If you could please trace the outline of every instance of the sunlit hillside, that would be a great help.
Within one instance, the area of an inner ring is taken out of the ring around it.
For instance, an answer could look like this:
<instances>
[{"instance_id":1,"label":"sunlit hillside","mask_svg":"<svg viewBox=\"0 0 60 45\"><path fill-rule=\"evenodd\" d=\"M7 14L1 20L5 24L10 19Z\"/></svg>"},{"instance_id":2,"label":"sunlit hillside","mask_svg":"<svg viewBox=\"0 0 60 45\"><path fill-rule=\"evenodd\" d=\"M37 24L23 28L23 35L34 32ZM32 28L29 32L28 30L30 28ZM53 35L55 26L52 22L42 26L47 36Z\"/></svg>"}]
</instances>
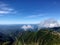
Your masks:
<instances>
[{"instance_id":1,"label":"sunlit hillside","mask_svg":"<svg viewBox=\"0 0 60 45\"><path fill-rule=\"evenodd\" d=\"M37 31L31 31L27 30L29 31L24 31L19 33L18 32L16 36L14 32L14 35L12 32L9 36L3 35L5 34L1 35L0 36L0 45L60 45L60 33L56 31L45 29L41 29ZM2 33L1 32L1 34L2 34Z\"/></svg>"}]
</instances>

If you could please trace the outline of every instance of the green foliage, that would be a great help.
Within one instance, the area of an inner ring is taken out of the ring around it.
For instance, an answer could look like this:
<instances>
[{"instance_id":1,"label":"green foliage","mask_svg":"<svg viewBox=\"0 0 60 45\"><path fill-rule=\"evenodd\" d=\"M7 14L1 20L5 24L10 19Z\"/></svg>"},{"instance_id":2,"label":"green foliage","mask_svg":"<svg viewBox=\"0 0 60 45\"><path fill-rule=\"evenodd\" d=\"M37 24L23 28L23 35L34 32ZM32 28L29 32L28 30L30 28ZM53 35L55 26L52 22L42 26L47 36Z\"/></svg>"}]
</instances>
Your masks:
<instances>
[{"instance_id":1,"label":"green foliage","mask_svg":"<svg viewBox=\"0 0 60 45\"><path fill-rule=\"evenodd\" d=\"M60 43L60 34L59 36L60 33L49 30L42 30L41 28L41 30L34 32L29 31L25 31L25 32L21 34L23 35L17 35L19 36L15 37L15 40L13 44L10 45L59 45ZM3 42L2 44L0 43L2 45L8 45L9 42Z\"/></svg>"}]
</instances>

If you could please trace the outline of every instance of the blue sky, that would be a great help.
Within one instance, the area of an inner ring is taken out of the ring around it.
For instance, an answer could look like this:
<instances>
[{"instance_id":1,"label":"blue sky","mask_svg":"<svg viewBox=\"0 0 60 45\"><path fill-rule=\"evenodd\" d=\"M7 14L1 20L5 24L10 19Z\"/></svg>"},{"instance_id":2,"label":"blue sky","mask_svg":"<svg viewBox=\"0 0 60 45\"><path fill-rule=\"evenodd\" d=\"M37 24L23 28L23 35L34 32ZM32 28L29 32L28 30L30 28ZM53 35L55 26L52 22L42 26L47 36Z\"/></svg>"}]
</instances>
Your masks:
<instances>
[{"instance_id":1,"label":"blue sky","mask_svg":"<svg viewBox=\"0 0 60 45\"><path fill-rule=\"evenodd\" d=\"M59 21L60 21L60 1L58 0L0 0L0 24L34 24L38 23L43 20L48 19L50 18L55 19Z\"/></svg>"}]
</instances>

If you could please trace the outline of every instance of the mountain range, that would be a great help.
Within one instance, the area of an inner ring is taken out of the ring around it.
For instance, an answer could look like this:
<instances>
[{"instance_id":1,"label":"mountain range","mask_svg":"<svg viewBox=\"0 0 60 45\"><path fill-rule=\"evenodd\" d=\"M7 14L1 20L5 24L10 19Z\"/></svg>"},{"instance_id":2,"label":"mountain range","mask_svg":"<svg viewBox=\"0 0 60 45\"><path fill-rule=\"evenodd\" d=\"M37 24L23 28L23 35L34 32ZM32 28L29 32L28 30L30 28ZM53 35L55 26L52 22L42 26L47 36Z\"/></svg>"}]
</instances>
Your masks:
<instances>
[{"instance_id":1,"label":"mountain range","mask_svg":"<svg viewBox=\"0 0 60 45\"><path fill-rule=\"evenodd\" d=\"M6 25L0 25L0 45L60 45L60 24L57 22L53 20L51 20L45 21L47 20L43 21L38 24L20 24Z\"/></svg>"},{"instance_id":2,"label":"mountain range","mask_svg":"<svg viewBox=\"0 0 60 45\"><path fill-rule=\"evenodd\" d=\"M59 31L60 31L60 27L54 27L54 28L42 28L39 30L36 29L37 31L32 31L28 29L28 30L15 30L14 28L13 31L12 30L10 30L11 33L7 33L9 31L5 30L6 31L6 33L2 33L2 32L0 32L0 45L59 45L60 44L60 32ZM6 33L7 33L7 34Z\"/></svg>"}]
</instances>

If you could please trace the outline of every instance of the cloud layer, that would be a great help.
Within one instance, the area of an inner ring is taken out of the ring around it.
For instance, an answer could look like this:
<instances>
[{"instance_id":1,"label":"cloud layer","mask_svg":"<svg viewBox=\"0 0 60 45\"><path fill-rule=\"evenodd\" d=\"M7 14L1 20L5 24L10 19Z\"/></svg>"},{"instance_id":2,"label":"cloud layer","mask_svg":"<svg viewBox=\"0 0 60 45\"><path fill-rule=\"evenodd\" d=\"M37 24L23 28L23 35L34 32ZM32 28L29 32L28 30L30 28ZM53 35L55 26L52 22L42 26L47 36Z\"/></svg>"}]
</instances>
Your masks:
<instances>
[{"instance_id":1,"label":"cloud layer","mask_svg":"<svg viewBox=\"0 0 60 45\"><path fill-rule=\"evenodd\" d=\"M23 25L21 28L25 30L29 29L33 29L34 28L30 25Z\"/></svg>"},{"instance_id":2,"label":"cloud layer","mask_svg":"<svg viewBox=\"0 0 60 45\"><path fill-rule=\"evenodd\" d=\"M45 28L51 27L49 28L55 27L59 27L60 25L58 22L59 21L57 21L53 19L49 19L45 20L41 22L40 21L39 28L42 27L47 27Z\"/></svg>"},{"instance_id":3,"label":"cloud layer","mask_svg":"<svg viewBox=\"0 0 60 45\"><path fill-rule=\"evenodd\" d=\"M24 18L35 18L40 17L44 17L44 15L46 16L48 14L38 14L36 15L30 15Z\"/></svg>"},{"instance_id":4,"label":"cloud layer","mask_svg":"<svg viewBox=\"0 0 60 45\"><path fill-rule=\"evenodd\" d=\"M3 14L12 14L17 12L13 9L14 8L9 7L9 5L2 2L0 2L0 15Z\"/></svg>"}]
</instances>

